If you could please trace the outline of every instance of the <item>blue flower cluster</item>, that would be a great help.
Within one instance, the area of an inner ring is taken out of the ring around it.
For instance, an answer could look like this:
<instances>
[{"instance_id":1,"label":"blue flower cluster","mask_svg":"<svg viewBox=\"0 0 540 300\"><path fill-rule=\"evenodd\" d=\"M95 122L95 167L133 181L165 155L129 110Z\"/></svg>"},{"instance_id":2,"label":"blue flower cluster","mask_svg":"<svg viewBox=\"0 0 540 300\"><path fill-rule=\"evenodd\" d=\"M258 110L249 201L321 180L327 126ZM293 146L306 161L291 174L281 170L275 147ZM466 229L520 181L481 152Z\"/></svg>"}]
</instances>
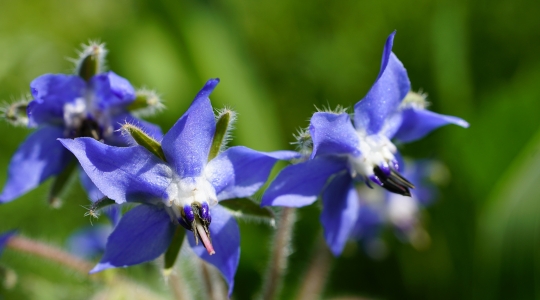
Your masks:
<instances>
[{"instance_id":1,"label":"blue flower cluster","mask_svg":"<svg viewBox=\"0 0 540 300\"><path fill-rule=\"evenodd\" d=\"M238 226L230 210L221 205L222 201L253 196L266 182L275 163L280 160L295 162L281 171L263 195L261 206L299 207L311 204L321 196L324 207L321 216L327 242L334 254L339 255L348 239L369 238L382 223L391 222L404 233L414 226L419 200L427 198L413 192L416 177L403 172L403 163L393 141L411 142L421 138L434 129L447 124L468 127L467 123L459 118L437 114L426 109L426 102L422 95L411 92L406 70L392 51L393 32L385 44L380 73L366 96L354 106L354 116L344 112L317 112L312 116L308 130L302 136L300 151L261 152L240 146L226 148L226 136L235 115L229 110L215 116L209 97L218 84L220 79L209 79L196 96L191 105L168 132L163 135L158 127L134 117L131 111L138 95L127 80L114 73L84 67L88 57L100 60L105 50L99 45L91 45L83 54L78 75L48 74L36 78L30 85L33 99L27 106L28 126L37 128L18 149L10 163L7 182L0 196L0 203L8 202L31 190L50 177L58 176L76 158L79 164L82 183L93 200L106 199L115 204L136 203L120 220L108 237L102 258L91 272L98 272L109 268L130 266L153 260L170 250L179 228L193 232L186 237L195 254L220 270L232 291L240 254L240 235ZM359 183L380 186L388 191L382 195L384 210L368 204Z\"/></svg>"}]
</instances>

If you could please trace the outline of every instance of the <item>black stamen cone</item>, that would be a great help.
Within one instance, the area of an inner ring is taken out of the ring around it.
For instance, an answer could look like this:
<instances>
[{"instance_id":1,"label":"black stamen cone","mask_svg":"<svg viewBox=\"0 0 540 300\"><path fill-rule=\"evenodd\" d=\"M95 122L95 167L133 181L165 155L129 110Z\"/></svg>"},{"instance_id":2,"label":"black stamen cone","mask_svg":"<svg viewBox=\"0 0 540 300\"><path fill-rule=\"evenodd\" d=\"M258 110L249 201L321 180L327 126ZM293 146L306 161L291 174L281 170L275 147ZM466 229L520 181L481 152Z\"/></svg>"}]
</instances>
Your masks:
<instances>
[{"instance_id":1,"label":"black stamen cone","mask_svg":"<svg viewBox=\"0 0 540 300\"><path fill-rule=\"evenodd\" d=\"M90 137L99 140L102 138L102 131L99 126L99 124L94 120L86 118L83 122L77 133L76 132L77 137Z\"/></svg>"},{"instance_id":2,"label":"black stamen cone","mask_svg":"<svg viewBox=\"0 0 540 300\"><path fill-rule=\"evenodd\" d=\"M391 192L405 196L411 196L409 189L414 188L414 185L398 173L392 170L388 177L378 166L373 169L376 176L380 179L383 184L382 187Z\"/></svg>"}]
</instances>

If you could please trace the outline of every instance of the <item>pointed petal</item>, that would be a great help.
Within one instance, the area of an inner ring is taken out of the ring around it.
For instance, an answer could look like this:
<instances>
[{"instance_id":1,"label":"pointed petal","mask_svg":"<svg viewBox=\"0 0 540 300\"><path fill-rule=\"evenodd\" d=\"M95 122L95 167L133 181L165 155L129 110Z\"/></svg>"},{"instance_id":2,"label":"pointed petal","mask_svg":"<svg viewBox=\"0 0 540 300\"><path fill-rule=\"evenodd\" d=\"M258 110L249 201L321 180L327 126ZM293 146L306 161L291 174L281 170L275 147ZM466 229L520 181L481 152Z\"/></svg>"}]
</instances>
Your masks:
<instances>
[{"instance_id":1,"label":"pointed petal","mask_svg":"<svg viewBox=\"0 0 540 300\"><path fill-rule=\"evenodd\" d=\"M181 178L190 177L197 177L201 175L207 162L209 152L216 126L212 106L211 107L209 96L219 82L219 79L210 79L196 96L190 107L187 111L165 135L162 141L162 147L168 162L174 166L176 172Z\"/></svg>"},{"instance_id":2,"label":"pointed petal","mask_svg":"<svg viewBox=\"0 0 540 300\"><path fill-rule=\"evenodd\" d=\"M0 203L8 202L18 197L36 187L49 177L59 174L65 167L72 158L69 152L56 139L63 136L63 129L59 127L47 126L39 129L33 133L21 144L12 158L9 165L7 182L0 196Z\"/></svg>"},{"instance_id":3,"label":"pointed petal","mask_svg":"<svg viewBox=\"0 0 540 300\"><path fill-rule=\"evenodd\" d=\"M86 88L86 82L80 77L75 75L53 74L45 74L33 80L30 85L31 92L34 100L30 102L27 109L30 125L34 126L39 124L48 123L63 123L63 108L65 103L71 102L78 98L83 96Z\"/></svg>"},{"instance_id":4,"label":"pointed petal","mask_svg":"<svg viewBox=\"0 0 540 300\"><path fill-rule=\"evenodd\" d=\"M140 146L126 147L115 147L106 145L90 138L79 138L74 140L68 139L60 139L63 145L76 156L86 173L103 194L120 204L126 202L153 202L168 198L166 190L172 179L172 170L161 160Z\"/></svg>"},{"instance_id":5,"label":"pointed petal","mask_svg":"<svg viewBox=\"0 0 540 300\"><path fill-rule=\"evenodd\" d=\"M320 219L324 229L324 235L327 243L335 256L340 255L355 226L358 217L359 201L358 194L353 184L352 179L348 173L344 173L336 176L328 185L325 189L322 196L323 208Z\"/></svg>"},{"instance_id":6,"label":"pointed petal","mask_svg":"<svg viewBox=\"0 0 540 300\"><path fill-rule=\"evenodd\" d=\"M104 255L101 260L89 273L95 273L109 268L130 266L153 260L165 252L169 245L174 234L175 226L170 220L169 214L161 207L142 204L132 209L124 215L108 239Z\"/></svg>"},{"instance_id":7,"label":"pointed petal","mask_svg":"<svg viewBox=\"0 0 540 300\"><path fill-rule=\"evenodd\" d=\"M317 155L334 154L351 154L355 156L359 155L358 145L359 139L347 113L338 114L322 112L319 112L314 114L310 122L310 131L313 142L313 147L312 158Z\"/></svg>"},{"instance_id":8,"label":"pointed petal","mask_svg":"<svg viewBox=\"0 0 540 300\"><path fill-rule=\"evenodd\" d=\"M240 254L240 236L238 224L234 218L219 204L211 208L212 222L209 228L213 246L216 254L210 256L202 244L195 245L193 234L187 234L189 242L194 252L200 257L217 268L221 272L228 284L229 288L229 298L234 288L234 277L238 266Z\"/></svg>"},{"instance_id":9,"label":"pointed petal","mask_svg":"<svg viewBox=\"0 0 540 300\"><path fill-rule=\"evenodd\" d=\"M0 256L2 253L4 248L8 241L16 232L15 230L13 230L0 234Z\"/></svg>"},{"instance_id":10,"label":"pointed petal","mask_svg":"<svg viewBox=\"0 0 540 300\"><path fill-rule=\"evenodd\" d=\"M105 110L111 107L120 107L129 105L135 98L135 91L129 81L124 78L119 76L110 70L109 72L99 74L92 77L89 83L94 94L94 103L100 110Z\"/></svg>"},{"instance_id":11,"label":"pointed petal","mask_svg":"<svg viewBox=\"0 0 540 300\"><path fill-rule=\"evenodd\" d=\"M271 170L278 159L272 156L285 157L290 157L295 152L289 153L273 153L273 156L244 147L239 146L230 148L220 154L214 159L208 163L205 169L205 175L214 187L219 200L247 197L253 195L267 180Z\"/></svg>"},{"instance_id":12,"label":"pointed petal","mask_svg":"<svg viewBox=\"0 0 540 300\"><path fill-rule=\"evenodd\" d=\"M321 192L330 176L346 169L346 160L329 157L320 157L297 164L288 166L281 171L267 189L262 197L261 206L267 206L271 205L274 206L299 207L308 205L314 202Z\"/></svg>"},{"instance_id":13,"label":"pointed petal","mask_svg":"<svg viewBox=\"0 0 540 300\"><path fill-rule=\"evenodd\" d=\"M398 108L401 102L410 90L410 82L406 71L399 59L391 52L395 31L388 38L385 45L380 72L375 82L365 97L354 106L355 114L354 119L356 129L365 129L368 134L375 134L380 132L385 122Z\"/></svg>"},{"instance_id":14,"label":"pointed petal","mask_svg":"<svg viewBox=\"0 0 540 300\"><path fill-rule=\"evenodd\" d=\"M403 110L403 120L399 129L395 135L394 138L402 142L411 142L420 139L435 129L448 124L454 124L466 128L470 125L467 122L457 117L439 114L425 109L409 108Z\"/></svg>"},{"instance_id":15,"label":"pointed petal","mask_svg":"<svg viewBox=\"0 0 540 300\"><path fill-rule=\"evenodd\" d=\"M127 112L120 114L116 115L111 118L112 125L114 130L113 134L106 139L106 144L111 145L120 146L133 145L131 138L123 136L121 131L119 130L123 124L129 123L134 125L143 130L144 132L157 141L162 141L163 135L160 126L154 124L135 117L131 113Z\"/></svg>"}]
</instances>

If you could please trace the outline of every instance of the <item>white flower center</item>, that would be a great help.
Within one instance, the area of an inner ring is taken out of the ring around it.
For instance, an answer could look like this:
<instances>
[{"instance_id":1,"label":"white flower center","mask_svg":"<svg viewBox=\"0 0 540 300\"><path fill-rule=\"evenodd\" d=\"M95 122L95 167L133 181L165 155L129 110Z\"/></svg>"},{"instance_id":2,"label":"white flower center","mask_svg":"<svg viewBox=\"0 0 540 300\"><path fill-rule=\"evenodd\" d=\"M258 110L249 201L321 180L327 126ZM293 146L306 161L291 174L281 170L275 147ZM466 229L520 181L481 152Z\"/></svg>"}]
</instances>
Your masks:
<instances>
[{"instance_id":1,"label":"white flower center","mask_svg":"<svg viewBox=\"0 0 540 300\"><path fill-rule=\"evenodd\" d=\"M201 204L205 202L211 205L215 204L218 202L214 187L211 184L205 177L189 177L187 178L175 178L171 183L167 189L168 198L165 204L173 209L178 216L180 215L178 210L183 208L186 206L190 206L194 203L198 203Z\"/></svg>"},{"instance_id":2,"label":"white flower center","mask_svg":"<svg viewBox=\"0 0 540 300\"><path fill-rule=\"evenodd\" d=\"M65 126L70 129L76 129L80 128L83 122L87 115L87 106L84 98L76 98L75 101L64 104L64 111L63 115Z\"/></svg>"},{"instance_id":3,"label":"white flower center","mask_svg":"<svg viewBox=\"0 0 540 300\"><path fill-rule=\"evenodd\" d=\"M353 171L355 174L352 175L360 174L364 176L370 176L374 174L373 169L377 166L389 168L391 163L395 162L395 158L394 154L397 150L396 146L385 136L376 134L369 135L364 131L356 131L359 138L358 149L361 153L359 156L349 156L349 160Z\"/></svg>"}]
</instances>

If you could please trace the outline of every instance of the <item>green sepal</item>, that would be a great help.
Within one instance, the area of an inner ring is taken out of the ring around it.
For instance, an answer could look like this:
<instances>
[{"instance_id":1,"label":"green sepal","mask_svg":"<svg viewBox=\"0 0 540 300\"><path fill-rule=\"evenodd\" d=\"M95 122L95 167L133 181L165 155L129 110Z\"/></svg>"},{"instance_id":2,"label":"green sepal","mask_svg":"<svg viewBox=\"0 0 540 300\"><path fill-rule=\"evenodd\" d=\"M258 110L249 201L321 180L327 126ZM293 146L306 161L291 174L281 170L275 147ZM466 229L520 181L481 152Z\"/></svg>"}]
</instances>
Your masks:
<instances>
[{"instance_id":1,"label":"green sepal","mask_svg":"<svg viewBox=\"0 0 540 300\"><path fill-rule=\"evenodd\" d=\"M273 211L268 208L264 207L260 207L260 205L254 201L250 199L246 198L237 198L239 199L224 200L218 203L230 211L235 217L239 218L243 218L261 221L267 222L274 226L275 224L275 217Z\"/></svg>"},{"instance_id":2,"label":"green sepal","mask_svg":"<svg viewBox=\"0 0 540 300\"><path fill-rule=\"evenodd\" d=\"M55 177L51 188L49 192L48 198L48 202L51 206L56 208L60 207L62 203L61 196L65 191L70 182L69 182L75 170L77 165L76 160L72 159L61 173Z\"/></svg>"},{"instance_id":3,"label":"green sepal","mask_svg":"<svg viewBox=\"0 0 540 300\"><path fill-rule=\"evenodd\" d=\"M102 198L94 202L91 207L91 210L96 211L96 212L108 206L116 204L117 203L113 200L105 196L105 197Z\"/></svg>"},{"instance_id":4,"label":"green sepal","mask_svg":"<svg viewBox=\"0 0 540 300\"><path fill-rule=\"evenodd\" d=\"M135 141L139 145L145 148L153 154L158 157L164 161L166 161L166 159L160 143L155 140L147 134L141 129L131 124L127 123L122 126L122 131L128 133Z\"/></svg>"},{"instance_id":5,"label":"green sepal","mask_svg":"<svg viewBox=\"0 0 540 300\"><path fill-rule=\"evenodd\" d=\"M163 109L164 106L159 96L156 92L149 90L144 89L136 91L136 95L134 100L127 108L129 111L134 113L134 114L146 116L151 115Z\"/></svg>"},{"instance_id":6,"label":"green sepal","mask_svg":"<svg viewBox=\"0 0 540 300\"><path fill-rule=\"evenodd\" d=\"M229 126L231 122L234 118L234 113L230 110L225 110L218 118L216 124L216 128L211 147L209 153L208 157L208 161L209 161L216 157L220 151L222 147L224 142L226 142L228 134Z\"/></svg>"},{"instance_id":7,"label":"green sepal","mask_svg":"<svg viewBox=\"0 0 540 300\"><path fill-rule=\"evenodd\" d=\"M27 109L29 101L23 100L3 105L0 109L2 113L2 117L8 122L13 125L18 126L27 126L28 122Z\"/></svg>"},{"instance_id":8,"label":"green sepal","mask_svg":"<svg viewBox=\"0 0 540 300\"><path fill-rule=\"evenodd\" d=\"M94 76L102 72L102 69L104 65L104 61L107 50L105 49L104 44L99 44L95 42L91 42L85 46L77 61L76 68L76 74L88 81Z\"/></svg>"},{"instance_id":9,"label":"green sepal","mask_svg":"<svg viewBox=\"0 0 540 300\"><path fill-rule=\"evenodd\" d=\"M163 273L166 277L171 273L178 256L180 250L183 242L186 230L181 226L177 225L172 241L164 255L164 264Z\"/></svg>"}]
</instances>

